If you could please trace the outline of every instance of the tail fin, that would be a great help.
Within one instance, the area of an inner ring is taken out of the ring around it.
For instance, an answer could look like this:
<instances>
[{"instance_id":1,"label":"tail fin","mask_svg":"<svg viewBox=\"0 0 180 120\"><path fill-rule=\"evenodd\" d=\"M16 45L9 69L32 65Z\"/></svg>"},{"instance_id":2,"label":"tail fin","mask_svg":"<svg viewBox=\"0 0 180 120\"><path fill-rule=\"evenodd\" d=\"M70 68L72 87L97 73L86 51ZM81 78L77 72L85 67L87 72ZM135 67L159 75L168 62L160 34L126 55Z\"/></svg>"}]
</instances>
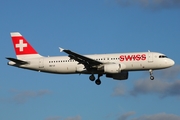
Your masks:
<instances>
[{"instance_id":1,"label":"tail fin","mask_svg":"<svg viewBox=\"0 0 180 120\"><path fill-rule=\"evenodd\" d=\"M23 59L32 58L43 57L36 52L36 51L28 42L19 32L12 32L11 34L10 32L12 39L12 40L14 47L15 52L18 59Z\"/></svg>"}]
</instances>

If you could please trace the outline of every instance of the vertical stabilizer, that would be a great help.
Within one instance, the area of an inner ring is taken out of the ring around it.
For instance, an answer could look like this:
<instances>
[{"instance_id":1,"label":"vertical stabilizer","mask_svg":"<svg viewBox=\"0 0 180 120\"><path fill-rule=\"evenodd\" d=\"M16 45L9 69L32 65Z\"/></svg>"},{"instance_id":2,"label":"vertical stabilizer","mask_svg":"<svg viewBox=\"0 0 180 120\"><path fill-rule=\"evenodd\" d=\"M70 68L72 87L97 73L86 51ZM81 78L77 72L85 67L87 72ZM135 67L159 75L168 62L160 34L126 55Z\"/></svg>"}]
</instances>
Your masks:
<instances>
[{"instance_id":1,"label":"vertical stabilizer","mask_svg":"<svg viewBox=\"0 0 180 120\"><path fill-rule=\"evenodd\" d=\"M18 59L23 59L32 58L43 57L37 53L37 52L28 42L19 32L12 32L11 34L10 32L12 40L15 52Z\"/></svg>"}]
</instances>

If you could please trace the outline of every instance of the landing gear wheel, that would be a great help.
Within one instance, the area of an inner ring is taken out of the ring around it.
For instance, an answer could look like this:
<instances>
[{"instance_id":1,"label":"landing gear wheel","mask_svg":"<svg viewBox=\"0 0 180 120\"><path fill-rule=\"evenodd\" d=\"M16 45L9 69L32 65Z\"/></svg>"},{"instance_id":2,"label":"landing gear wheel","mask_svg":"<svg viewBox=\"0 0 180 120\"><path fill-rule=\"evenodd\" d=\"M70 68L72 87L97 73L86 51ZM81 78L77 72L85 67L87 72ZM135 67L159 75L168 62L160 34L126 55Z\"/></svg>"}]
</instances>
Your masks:
<instances>
[{"instance_id":1,"label":"landing gear wheel","mask_svg":"<svg viewBox=\"0 0 180 120\"><path fill-rule=\"evenodd\" d=\"M92 74L93 75L89 76L89 78L92 82L93 81L95 80L95 76Z\"/></svg>"},{"instance_id":2,"label":"landing gear wheel","mask_svg":"<svg viewBox=\"0 0 180 120\"><path fill-rule=\"evenodd\" d=\"M154 80L153 71L151 68L149 71L150 75L150 79L153 80Z\"/></svg>"},{"instance_id":3,"label":"landing gear wheel","mask_svg":"<svg viewBox=\"0 0 180 120\"><path fill-rule=\"evenodd\" d=\"M150 76L150 79L153 80L154 80L154 76Z\"/></svg>"},{"instance_id":4,"label":"landing gear wheel","mask_svg":"<svg viewBox=\"0 0 180 120\"><path fill-rule=\"evenodd\" d=\"M98 79L94 82L98 85L102 84L101 83L100 79Z\"/></svg>"}]
</instances>

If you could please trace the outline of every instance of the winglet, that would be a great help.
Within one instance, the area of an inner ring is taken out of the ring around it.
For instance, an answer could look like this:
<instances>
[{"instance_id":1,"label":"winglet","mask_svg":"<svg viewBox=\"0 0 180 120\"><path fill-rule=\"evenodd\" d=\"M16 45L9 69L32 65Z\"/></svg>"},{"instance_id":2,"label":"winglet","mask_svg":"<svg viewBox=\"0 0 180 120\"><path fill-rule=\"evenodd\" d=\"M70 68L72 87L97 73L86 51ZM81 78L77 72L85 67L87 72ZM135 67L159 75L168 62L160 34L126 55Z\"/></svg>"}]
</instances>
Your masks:
<instances>
[{"instance_id":1,"label":"winglet","mask_svg":"<svg viewBox=\"0 0 180 120\"><path fill-rule=\"evenodd\" d=\"M63 48L59 47L61 53L62 52L65 50Z\"/></svg>"}]
</instances>

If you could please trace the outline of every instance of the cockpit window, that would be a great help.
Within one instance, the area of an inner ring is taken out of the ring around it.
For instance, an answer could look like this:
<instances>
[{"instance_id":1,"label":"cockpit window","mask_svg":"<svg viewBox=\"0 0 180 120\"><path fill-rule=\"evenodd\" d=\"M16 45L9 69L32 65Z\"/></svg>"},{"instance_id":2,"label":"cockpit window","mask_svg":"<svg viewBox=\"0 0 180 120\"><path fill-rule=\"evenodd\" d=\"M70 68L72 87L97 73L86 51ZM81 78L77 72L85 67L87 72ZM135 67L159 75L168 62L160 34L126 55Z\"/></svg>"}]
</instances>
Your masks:
<instances>
[{"instance_id":1,"label":"cockpit window","mask_svg":"<svg viewBox=\"0 0 180 120\"><path fill-rule=\"evenodd\" d=\"M168 58L168 57L164 55L160 55L159 58Z\"/></svg>"}]
</instances>

